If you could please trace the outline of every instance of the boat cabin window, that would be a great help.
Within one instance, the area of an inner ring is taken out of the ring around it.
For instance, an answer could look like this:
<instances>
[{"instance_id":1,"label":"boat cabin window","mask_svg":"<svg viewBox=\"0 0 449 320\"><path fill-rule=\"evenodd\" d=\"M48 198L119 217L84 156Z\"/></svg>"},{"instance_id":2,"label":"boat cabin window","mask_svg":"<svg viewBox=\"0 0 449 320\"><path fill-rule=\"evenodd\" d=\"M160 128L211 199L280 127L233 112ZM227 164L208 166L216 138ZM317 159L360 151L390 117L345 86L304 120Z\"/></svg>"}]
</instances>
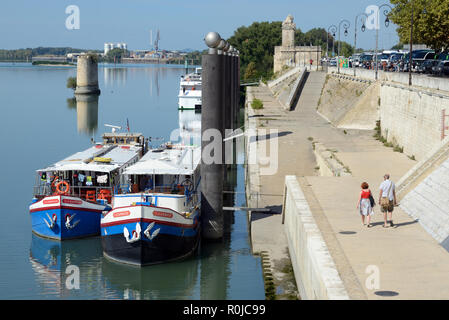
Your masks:
<instances>
[{"instance_id":1,"label":"boat cabin window","mask_svg":"<svg viewBox=\"0 0 449 320\"><path fill-rule=\"evenodd\" d=\"M193 183L190 176L170 175L134 175L130 177L131 191L133 193L147 192L152 193L180 194L185 195L186 191L191 192L193 191Z\"/></svg>"}]
</instances>

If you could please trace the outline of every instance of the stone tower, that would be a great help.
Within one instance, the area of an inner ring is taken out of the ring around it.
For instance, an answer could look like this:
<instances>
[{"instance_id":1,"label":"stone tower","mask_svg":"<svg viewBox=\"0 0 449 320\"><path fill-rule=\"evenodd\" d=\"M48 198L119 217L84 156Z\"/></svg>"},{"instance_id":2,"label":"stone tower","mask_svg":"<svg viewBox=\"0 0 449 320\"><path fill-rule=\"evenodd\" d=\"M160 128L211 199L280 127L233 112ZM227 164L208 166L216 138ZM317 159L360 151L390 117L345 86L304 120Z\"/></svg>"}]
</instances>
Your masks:
<instances>
[{"instance_id":1,"label":"stone tower","mask_svg":"<svg viewBox=\"0 0 449 320\"><path fill-rule=\"evenodd\" d=\"M74 94L100 94L98 83L98 59L96 55L92 54L83 54L78 57L77 68L77 86Z\"/></svg>"},{"instance_id":2,"label":"stone tower","mask_svg":"<svg viewBox=\"0 0 449 320\"><path fill-rule=\"evenodd\" d=\"M282 47L286 48L287 47L293 47L296 45L294 44L295 36L296 24L292 21L294 20L291 14L290 16L290 13L282 24Z\"/></svg>"},{"instance_id":3,"label":"stone tower","mask_svg":"<svg viewBox=\"0 0 449 320\"><path fill-rule=\"evenodd\" d=\"M321 58L321 47L317 46L295 46L295 38L296 24L292 21L295 19L289 14L282 24L282 46L275 46L274 61L274 73L281 71L286 67L310 66L311 59L314 66L319 66Z\"/></svg>"}]
</instances>

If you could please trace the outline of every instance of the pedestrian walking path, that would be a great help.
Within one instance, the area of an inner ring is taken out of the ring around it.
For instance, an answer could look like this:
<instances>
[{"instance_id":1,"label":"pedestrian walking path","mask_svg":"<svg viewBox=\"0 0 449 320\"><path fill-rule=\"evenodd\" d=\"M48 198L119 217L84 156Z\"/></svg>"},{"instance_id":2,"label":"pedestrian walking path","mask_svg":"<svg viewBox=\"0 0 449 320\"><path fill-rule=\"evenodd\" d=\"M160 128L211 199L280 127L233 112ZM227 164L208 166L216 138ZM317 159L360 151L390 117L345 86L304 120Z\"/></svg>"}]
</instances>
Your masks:
<instances>
[{"instance_id":1,"label":"pedestrian walking path","mask_svg":"<svg viewBox=\"0 0 449 320\"><path fill-rule=\"evenodd\" d=\"M250 88L252 94L263 101L265 109L249 111L257 115L257 125L259 129L276 129L280 132L278 140L278 169L275 175L259 176L259 207L269 207L281 213L285 175L296 175L322 232L339 272L351 298L356 299L449 299L449 253L434 240L419 224L397 207L394 212L394 221L398 228L382 228L383 220L378 204L375 208L373 228L363 226L356 208L361 182L368 182L375 198L378 199L378 189L384 173L390 173L393 181L397 181L417 163L403 154L395 152L374 139L372 131L344 130L335 128L315 111L324 79L323 73L311 72L295 109L291 112L285 111L272 95L268 87L264 86ZM286 245L279 215L267 215L259 214L252 217L251 228L253 249L263 250L267 248L281 257ZM350 170L351 175L347 177L319 177L312 142L321 142ZM379 282L373 281L377 271Z\"/></svg>"}]
</instances>

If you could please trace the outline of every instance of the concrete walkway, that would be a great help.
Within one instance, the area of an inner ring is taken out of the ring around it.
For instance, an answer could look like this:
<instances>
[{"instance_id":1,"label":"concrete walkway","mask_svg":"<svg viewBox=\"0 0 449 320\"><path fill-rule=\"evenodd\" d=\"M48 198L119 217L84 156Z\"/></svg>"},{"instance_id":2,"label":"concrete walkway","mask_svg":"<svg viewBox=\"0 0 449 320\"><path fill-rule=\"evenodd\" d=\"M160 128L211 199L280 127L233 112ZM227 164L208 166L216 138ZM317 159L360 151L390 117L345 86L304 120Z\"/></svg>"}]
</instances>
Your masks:
<instances>
[{"instance_id":1,"label":"concrete walkway","mask_svg":"<svg viewBox=\"0 0 449 320\"><path fill-rule=\"evenodd\" d=\"M356 208L361 182L368 182L377 200L378 188L384 173L390 173L394 182L400 179L416 162L374 140L372 131L343 130L335 128L315 111L324 80L325 74L311 72L295 111L288 112L273 98L268 88L264 86L251 88L252 94L264 102L264 109L255 111L259 129L278 129L280 133L279 142L279 169L275 175L259 177L261 196L257 207L271 207L280 213L285 175L295 175L300 179L300 183L350 296L353 299L449 299L449 254L417 223L397 207L394 214L394 220L398 227L393 229L382 229L382 215L379 211L379 206L375 206L374 227L370 229L363 226ZM252 217L251 226L253 248L272 251L274 256L283 257L286 244L280 219L278 215L270 216L260 214ZM334 151L339 160L350 169L352 177L318 177L312 141L319 142ZM371 273L367 273L373 266L379 270L380 287L371 289L364 284Z\"/></svg>"}]
</instances>

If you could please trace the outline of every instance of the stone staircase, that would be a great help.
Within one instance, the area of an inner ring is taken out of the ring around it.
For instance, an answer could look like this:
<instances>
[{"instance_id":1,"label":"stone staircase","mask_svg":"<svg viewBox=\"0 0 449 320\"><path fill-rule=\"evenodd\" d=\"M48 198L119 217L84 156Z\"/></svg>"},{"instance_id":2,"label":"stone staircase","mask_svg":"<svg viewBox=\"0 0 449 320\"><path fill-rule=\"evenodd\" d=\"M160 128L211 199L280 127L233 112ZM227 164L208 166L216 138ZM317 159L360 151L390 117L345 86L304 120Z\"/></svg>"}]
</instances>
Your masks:
<instances>
[{"instance_id":1,"label":"stone staircase","mask_svg":"<svg viewBox=\"0 0 449 320\"><path fill-rule=\"evenodd\" d=\"M301 93L297 102L296 107L294 105L293 108L295 110L300 110L304 108L313 108L314 111L318 105L318 102L320 98L322 89L327 75L325 72L321 72L311 71L313 72L308 72L308 76Z\"/></svg>"}]
</instances>

